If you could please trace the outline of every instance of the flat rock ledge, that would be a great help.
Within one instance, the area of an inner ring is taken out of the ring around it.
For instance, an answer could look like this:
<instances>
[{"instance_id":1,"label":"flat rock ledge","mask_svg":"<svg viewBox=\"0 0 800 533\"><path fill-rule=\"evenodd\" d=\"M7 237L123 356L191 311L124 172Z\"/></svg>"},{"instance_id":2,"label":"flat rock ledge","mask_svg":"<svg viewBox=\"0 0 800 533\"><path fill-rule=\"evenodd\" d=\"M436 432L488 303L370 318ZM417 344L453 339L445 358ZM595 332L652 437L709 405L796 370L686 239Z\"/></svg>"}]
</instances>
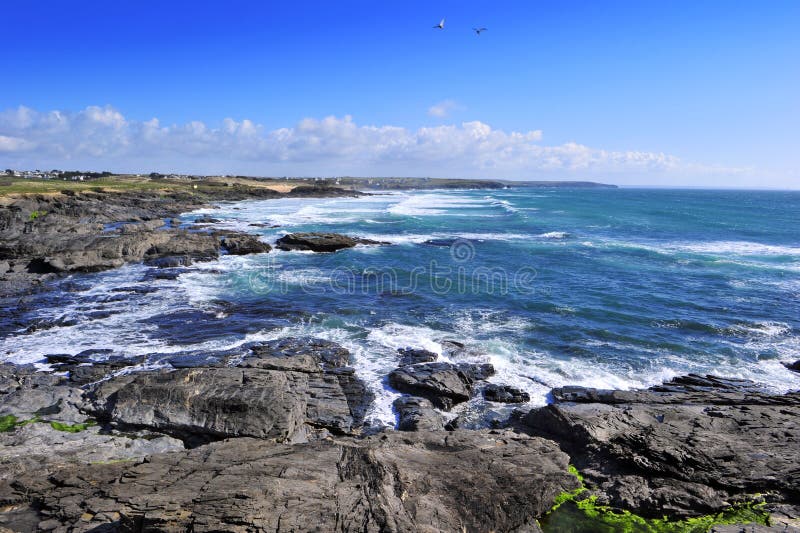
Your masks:
<instances>
[{"instance_id":1,"label":"flat rock ledge","mask_svg":"<svg viewBox=\"0 0 800 533\"><path fill-rule=\"evenodd\" d=\"M569 458L552 442L507 431L465 431L455 432L388 433L359 440L335 439L295 445L266 445L259 439L243 438L221 441L188 452L159 454L142 463L97 465L62 472L49 477L23 476L12 483L15 494L25 494L31 505L28 521L38 520L39 530L62 531L370 531L539 531L535 519L550 509L559 493L576 488L578 481L566 471Z\"/></svg>"},{"instance_id":2,"label":"flat rock ledge","mask_svg":"<svg viewBox=\"0 0 800 533\"><path fill-rule=\"evenodd\" d=\"M301 442L331 433L341 435L358 433L371 397L348 363L351 354L339 345L321 339L282 339L254 346L251 354L233 367L200 367L134 373L111 377L92 386L86 393L87 403L82 408L101 421L119 428L147 429L179 438L191 446L232 437L251 437L281 442Z\"/></svg>"},{"instance_id":3,"label":"flat rock ledge","mask_svg":"<svg viewBox=\"0 0 800 533\"><path fill-rule=\"evenodd\" d=\"M286 251L308 251L328 253L337 251L342 249L355 247L357 245L384 245L389 243L333 233L312 233L297 233L287 234L276 241L276 248Z\"/></svg>"}]
</instances>

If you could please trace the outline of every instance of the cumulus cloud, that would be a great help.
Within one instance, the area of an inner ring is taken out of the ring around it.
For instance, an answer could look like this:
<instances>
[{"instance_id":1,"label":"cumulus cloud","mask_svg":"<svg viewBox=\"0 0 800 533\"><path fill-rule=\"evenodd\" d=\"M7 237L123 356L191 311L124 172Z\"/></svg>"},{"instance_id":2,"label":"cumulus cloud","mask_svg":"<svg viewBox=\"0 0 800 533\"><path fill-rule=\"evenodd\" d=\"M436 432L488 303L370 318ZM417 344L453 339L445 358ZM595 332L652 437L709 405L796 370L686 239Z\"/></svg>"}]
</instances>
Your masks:
<instances>
[{"instance_id":1,"label":"cumulus cloud","mask_svg":"<svg viewBox=\"0 0 800 533\"><path fill-rule=\"evenodd\" d=\"M157 119L143 121L129 120L114 108L92 106L78 112L40 112L24 107L0 112L0 164L29 168L109 168L119 171L161 170L204 173L248 173L256 175L427 175L444 177L563 178L668 172L685 167L677 158L663 153L628 151L608 151L572 142L558 145L542 145L542 132L538 130L520 132L499 130L479 121L410 129L387 125L378 126L357 124L351 116L304 119L292 127L268 129L249 120L226 119L216 127L197 121L179 125L164 125Z\"/></svg>"},{"instance_id":2,"label":"cumulus cloud","mask_svg":"<svg viewBox=\"0 0 800 533\"><path fill-rule=\"evenodd\" d=\"M448 99L440 102L432 106L428 110L428 115L432 117L440 118L444 118L448 116L451 112L457 110L459 107L457 103L452 100Z\"/></svg>"}]
</instances>

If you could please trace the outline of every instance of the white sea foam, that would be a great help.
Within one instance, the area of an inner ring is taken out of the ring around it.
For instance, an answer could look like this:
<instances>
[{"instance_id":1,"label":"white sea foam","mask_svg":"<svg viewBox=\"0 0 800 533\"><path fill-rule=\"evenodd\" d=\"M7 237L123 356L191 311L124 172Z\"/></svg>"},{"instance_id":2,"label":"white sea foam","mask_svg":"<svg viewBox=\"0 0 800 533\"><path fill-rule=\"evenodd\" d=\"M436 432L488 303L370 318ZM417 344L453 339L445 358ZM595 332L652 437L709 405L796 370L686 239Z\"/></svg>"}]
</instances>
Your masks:
<instances>
[{"instance_id":1,"label":"white sea foam","mask_svg":"<svg viewBox=\"0 0 800 533\"><path fill-rule=\"evenodd\" d=\"M493 197L489 196L483 197L493 206L500 207L509 213L514 214L518 213L519 209L515 206L510 201L502 199L497 199Z\"/></svg>"},{"instance_id":2,"label":"white sea foam","mask_svg":"<svg viewBox=\"0 0 800 533\"><path fill-rule=\"evenodd\" d=\"M682 242L666 243L660 247L667 250L694 252L695 253L717 255L758 256L783 256L800 257L800 247L794 246L773 245L746 241L712 241L708 242Z\"/></svg>"},{"instance_id":3,"label":"white sea foam","mask_svg":"<svg viewBox=\"0 0 800 533\"><path fill-rule=\"evenodd\" d=\"M544 233L538 235L539 238L550 239L567 239L570 235L569 233L560 231L553 231Z\"/></svg>"},{"instance_id":4,"label":"white sea foam","mask_svg":"<svg viewBox=\"0 0 800 533\"><path fill-rule=\"evenodd\" d=\"M481 216L474 213L468 213L464 210L473 210L486 207L490 204L486 200L460 197L452 194L428 194L415 194L407 196L397 203L388 208L388 212L395 215L408 216L430 216L453 215Z\"/></svg>"}]
</instances>

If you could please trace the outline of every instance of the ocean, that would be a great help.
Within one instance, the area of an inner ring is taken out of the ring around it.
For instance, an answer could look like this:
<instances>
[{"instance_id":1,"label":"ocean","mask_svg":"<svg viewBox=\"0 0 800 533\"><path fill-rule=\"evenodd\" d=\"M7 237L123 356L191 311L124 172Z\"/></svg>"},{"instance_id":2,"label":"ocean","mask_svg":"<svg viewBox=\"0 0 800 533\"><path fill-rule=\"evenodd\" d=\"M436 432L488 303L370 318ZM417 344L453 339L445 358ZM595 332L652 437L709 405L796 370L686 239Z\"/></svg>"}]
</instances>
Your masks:
<instances>
[{"instance_id":1,"label":"ocean","mask_svg":"<svg viewBox=\"0 0 800 533\"><path fill-rule=\"evenodd\" d=\"M497 190L383 192L359 198L285 199L229 203L181 216L186 225L205 214L222 220L215 227L251 231L271 243L285 233L305 231L337 232L387 242L385 246L361 246L331 254L278 251L252 256L226 256L173 272L137 264L102 273L73 276L56 282L53 290L27 298L14 320L0 323L0 360L41 364L46 354L92 351L98 360L113 356L145 357L139 368L169 367L169 360L206 361L242 352L249 343L289 336L310 335L336 341L352 351L354 368L377 396L367 418L375 425L393 425L392 400L398 395L386 384L386 375L397 366L397 348L425 348L449 358L442 341L453 340L467 345L459 360L493 363L498 373L489 381L513 385L531 394L531 405L543 405L551 388L568 384L621 389L646 387L689 372L752 379L775 393L800 388L800 374L788 371L781 363L800 359L800 192L627 189L514 188ZM455 410L465 425L479 426L511 409L475 399Z\"/></svg>"}]
</instances>

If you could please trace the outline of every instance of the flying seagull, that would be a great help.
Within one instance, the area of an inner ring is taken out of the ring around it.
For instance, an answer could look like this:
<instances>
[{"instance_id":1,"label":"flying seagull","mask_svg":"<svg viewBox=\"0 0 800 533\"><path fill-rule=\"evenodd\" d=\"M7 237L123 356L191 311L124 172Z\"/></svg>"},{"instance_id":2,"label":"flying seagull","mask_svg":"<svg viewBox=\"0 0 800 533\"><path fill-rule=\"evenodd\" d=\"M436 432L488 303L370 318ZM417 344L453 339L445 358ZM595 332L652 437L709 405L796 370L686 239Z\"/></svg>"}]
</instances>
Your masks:
<instances>
[{"instance_id":1,"label":"flying seagull","mask_svg":"<svg viewBox=\"0 0 800 533\"><path fill-rule=\"evenodd\" d=\"M445 19L446 18L443 18L438 25L437 25L432 28L437 29L444 29Z\"/></svg>"},{"instance_id":2,"label":"flying seagull","mask_svg":"<svg viewBox=\"0 0 800 533\"><path fill-rule=\"evenodd\" d=\"M480 28L473 28L473 30L479 37L481 33L481 32L485 31L489 28L482 27Z\"/></svg>"}]
</instances>

